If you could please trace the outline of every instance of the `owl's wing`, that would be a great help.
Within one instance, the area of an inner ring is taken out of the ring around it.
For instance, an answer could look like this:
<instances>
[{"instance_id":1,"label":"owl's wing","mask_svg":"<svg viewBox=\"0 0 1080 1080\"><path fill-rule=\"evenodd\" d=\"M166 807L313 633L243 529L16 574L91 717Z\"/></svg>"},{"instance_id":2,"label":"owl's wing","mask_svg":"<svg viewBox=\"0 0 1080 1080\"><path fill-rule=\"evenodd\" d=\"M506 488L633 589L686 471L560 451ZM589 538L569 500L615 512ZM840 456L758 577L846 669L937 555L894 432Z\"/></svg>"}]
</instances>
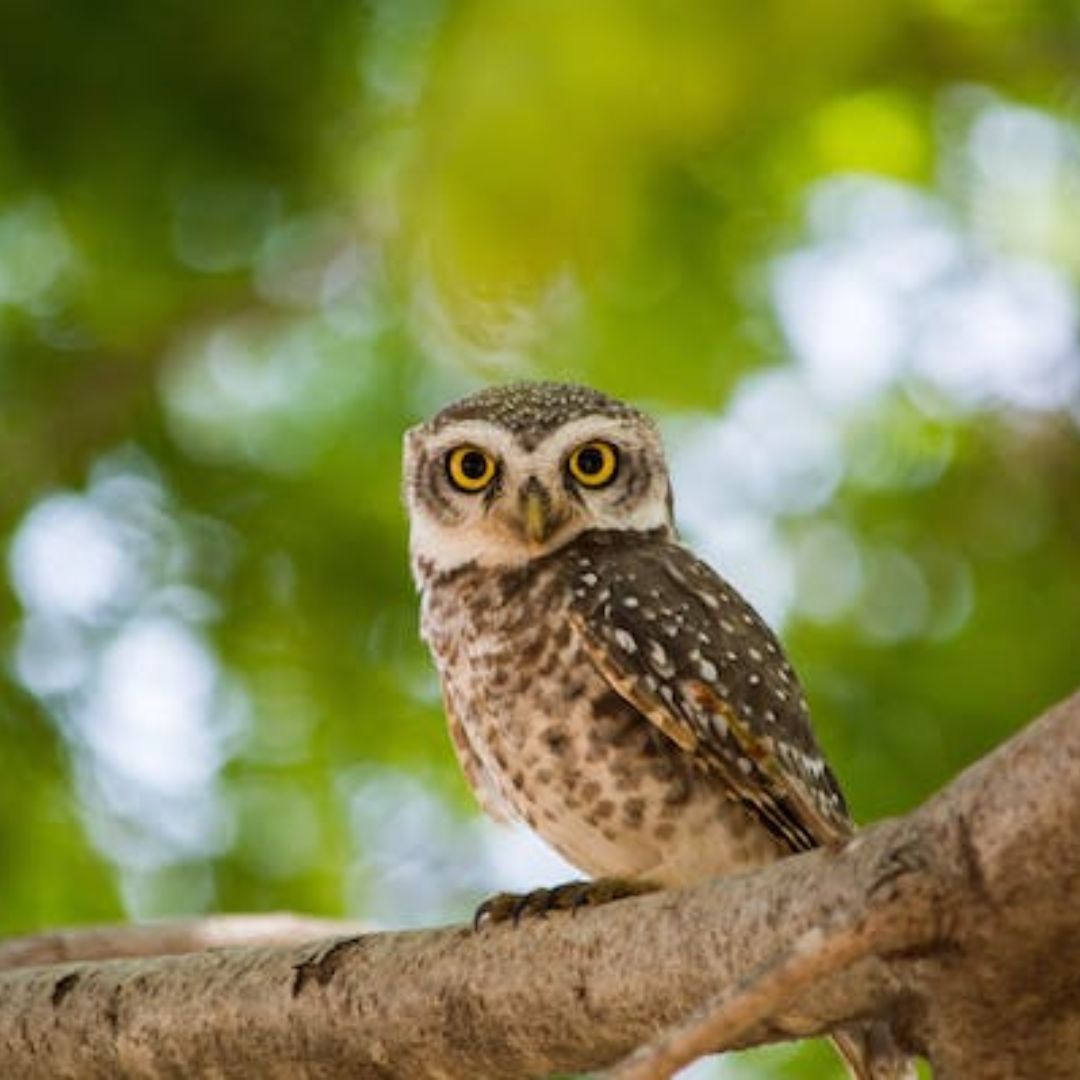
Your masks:
<instances>
[{"instance_id":1,"label":"owl's wing","mask_svg":"<svg viewBox=\"0 0 1080 1080\"><path fill-rule=\"evenodd\" d=\"M506 804L471 742L468 732L453 708L448 695L444 694L443 699L448 729L457 759L467 782L483 811L496 822L511 822L514 816Z\"/></svg>"},{"instance_id":2,"label":"owl's wing","mask_svg":"<svg viewBox=\"0 0 1080 1080\"><path fill-rule=\"evenodd\" d=\"M594 534L574 555L572 615L590 657L609 684L750 810L775 835L796 851L841 841L851 834L852 825L843 796L813 736L803 692L775 637L749 604L710 568L679 544L654 539L616 544L609 534Z\"/></svg>"}]
</instances>

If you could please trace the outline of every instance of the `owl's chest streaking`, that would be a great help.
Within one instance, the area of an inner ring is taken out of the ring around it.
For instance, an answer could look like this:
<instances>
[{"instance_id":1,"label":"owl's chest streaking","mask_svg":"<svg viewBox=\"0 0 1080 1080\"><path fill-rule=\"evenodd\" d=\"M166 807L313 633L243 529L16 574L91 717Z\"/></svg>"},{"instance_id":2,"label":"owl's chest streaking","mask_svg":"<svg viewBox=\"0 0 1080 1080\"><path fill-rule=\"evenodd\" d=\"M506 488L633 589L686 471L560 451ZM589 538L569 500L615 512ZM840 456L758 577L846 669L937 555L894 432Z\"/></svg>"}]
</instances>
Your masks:
<instances>
[{"instance_id":1,"label":"owl's chest streaking","mask_svg":"<svg viewBox=\"0 0 1080 1080\"><path fill-rule=\"evenodd\" d=\"M588 874L644 878L663 885L677 885L771 861L781 853L777 842L719 784L611 687L594 665L571 619L572 579L566 560L549 558L515 571L495 572L470 567L429 582L423 593L422 628L440 671L452 738L462 766L482 804L493 814L526 821L566 858Z\"/></svg>"}]
</instances>

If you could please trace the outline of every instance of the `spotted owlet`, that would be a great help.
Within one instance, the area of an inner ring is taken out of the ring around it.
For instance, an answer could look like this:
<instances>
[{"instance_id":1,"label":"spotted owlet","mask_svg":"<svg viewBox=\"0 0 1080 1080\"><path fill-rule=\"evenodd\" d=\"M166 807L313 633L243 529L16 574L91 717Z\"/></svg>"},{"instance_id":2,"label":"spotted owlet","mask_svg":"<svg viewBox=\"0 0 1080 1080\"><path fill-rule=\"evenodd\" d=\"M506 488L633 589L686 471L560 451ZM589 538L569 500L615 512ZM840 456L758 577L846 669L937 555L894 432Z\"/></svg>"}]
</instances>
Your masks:
<instances>
[{"instance_id":1,"label":"spotted owlet","mask_svg":"<svg viewBox=\"0 0 1080 1080\"><path fill-rule=\"evenodd\" d=\"M574 385L527 383L491 388L452 404L406 435L404 474L413 572L421 593L421 630L439 669L450 733L463 771L484 809L497 819L524 820L571 863L598 881L490 901L480 911L494 921L530 911L597 902L649 888L676 887L769 863L787 854L845 840L853 828L841 791L814 738L802 689L775 636L744 598L676 539L670 482L658 430L645 414L594 390ZM871 1046L870 1032L855 1028L836 1039L857 1078L907 1076Z\"/></svg>"}]
</instances>

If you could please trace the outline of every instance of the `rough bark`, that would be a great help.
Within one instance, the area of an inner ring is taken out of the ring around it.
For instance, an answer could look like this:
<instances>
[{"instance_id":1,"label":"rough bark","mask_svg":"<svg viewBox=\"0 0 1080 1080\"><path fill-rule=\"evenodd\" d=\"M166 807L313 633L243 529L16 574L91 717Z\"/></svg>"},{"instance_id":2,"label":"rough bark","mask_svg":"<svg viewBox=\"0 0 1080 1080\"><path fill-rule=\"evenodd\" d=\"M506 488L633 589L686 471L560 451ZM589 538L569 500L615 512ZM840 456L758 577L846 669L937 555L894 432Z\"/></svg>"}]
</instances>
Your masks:
<instances>
[{"instance_id":1,"label":"rough bark","mask_svg":"<svg viewBox=\"0 0 1080 1080\"><path fill-rule=\"evenodd\" d=\"M863 829L843 850L810 852L749 875L720 879L690 890L655 894L521 926L360 935L298 946L232 948L179 956L55 964L0 972L0 1059L4 1075L26 1077L518 1077L605 1068L667 1029L683 1024L709 1000L721 1001L723 1046L744 1046L823 1032L858 1017L888 1016L906 1049L929 1057L940 1080L1056 1080L1080 1076L1080 698L1080 693L1053 709L908 816ZM757 980L800 954L814 956L813 984L792 999L783 979ZM819 940L839 941L837 948L806 950Z\"/></svg>"}]
</instances>

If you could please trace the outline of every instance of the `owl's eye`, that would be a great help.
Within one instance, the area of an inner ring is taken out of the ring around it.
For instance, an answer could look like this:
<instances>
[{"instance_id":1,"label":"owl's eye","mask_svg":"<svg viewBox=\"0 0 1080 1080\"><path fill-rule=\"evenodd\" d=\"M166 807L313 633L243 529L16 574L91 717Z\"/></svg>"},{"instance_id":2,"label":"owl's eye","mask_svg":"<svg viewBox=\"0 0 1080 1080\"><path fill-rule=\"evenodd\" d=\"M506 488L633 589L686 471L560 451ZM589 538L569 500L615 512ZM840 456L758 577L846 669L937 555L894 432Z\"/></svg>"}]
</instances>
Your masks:
<instances>
[{"instance_id":1,"label":"owl's eye","mask_svg":"<svg viewBox=\"0 0 1080 1080\"><path fill-rule=\"evenodd\" d=\"M496 464L494 458L486 452L474 446L465 444L454 449L448 454L446 461L447 474L453 485L463 492L476 493L484 489L491 483L496 471Z\"/></svg>"},{"instance_id":2,"label":"owl's eye","mask_svg":"<svg viewBox=\"0 0 1080 1080\"><path fill-rule=\"evenodd\" d=\"M608 442L595 440L583 444L574 450L569 459L568 466L571 474L581 485L592 488L599 488L611 482L615 477L618 467L618 454L616 448Z\"/></svg>"}]
</instances>

